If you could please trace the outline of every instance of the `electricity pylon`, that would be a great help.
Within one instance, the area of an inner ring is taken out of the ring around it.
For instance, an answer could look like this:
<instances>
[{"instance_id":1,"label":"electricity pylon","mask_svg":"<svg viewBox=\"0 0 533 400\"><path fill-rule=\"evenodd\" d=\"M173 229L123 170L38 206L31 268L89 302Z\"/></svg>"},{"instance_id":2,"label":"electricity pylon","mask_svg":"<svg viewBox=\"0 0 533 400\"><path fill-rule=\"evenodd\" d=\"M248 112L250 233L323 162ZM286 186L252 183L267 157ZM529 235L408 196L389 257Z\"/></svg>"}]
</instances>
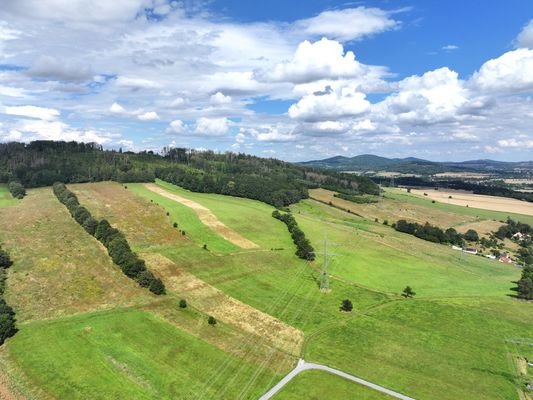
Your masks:
<instances>
[{"instance_id":1,"label":"electricity pylon","mask_svg":"<svg viewBox=\"0 0 533 400\"><path fill-rule=\"evenodd\" d=\"M332 255L336 255L338 254L328 252L328 242L326 237L324 240L324 248L322 253L323 255L323 263L321 271L320 280L320 292L330 292L329 275L329 265L330 259L328 258Z\"/></svg>"}]
</instances>

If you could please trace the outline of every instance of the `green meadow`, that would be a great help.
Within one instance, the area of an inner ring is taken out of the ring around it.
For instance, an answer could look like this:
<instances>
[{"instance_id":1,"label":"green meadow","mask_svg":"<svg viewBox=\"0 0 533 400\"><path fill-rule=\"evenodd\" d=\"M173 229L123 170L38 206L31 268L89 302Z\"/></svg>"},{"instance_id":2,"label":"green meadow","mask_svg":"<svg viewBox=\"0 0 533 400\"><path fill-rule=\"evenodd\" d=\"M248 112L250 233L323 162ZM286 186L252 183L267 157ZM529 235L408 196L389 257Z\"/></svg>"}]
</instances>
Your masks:
<instances>
[{"instance_id":1,"label":"green meadow","mask_svg":"<svg viewBox=\"0 0 533 400\"><path fill-rule=\"evenodd\" d=\"M194 193L158 180L159 187L207 207L224 225L260 246L255 249L243 250L223 239L201 222L192 209L155 193L140 184L101 183L69 185L95 217L106 218L124 232L136 252L162 254L181 269L234 298L302 331L306 336L299 355L307 361L329 365L417 399L517 399L527 379L517 360L521 357L533 358L533 304L514 300L512 287L521 272L515 267L462 253L394 231L391 227L307 199L291 207L292 212L317 251L316 262L298 260L291 237L283 223L271 217L273 208L257 201L212 194ZM105 256L104 249L98 254L94 239L84 233L45 189L31 190L16 211L24 216L16 219L13 207L0 209L0 217L12 220L11 229L22 239L31 229L42 244L28 251L14 250L20 269L15 266L8 281L9 300L28 316L16 336L8 341L2 360L23 392L31 394L34 387L55 398L201 398L256 399L286 374L297 358L289 358L278 364L279 353L262 340L222 321L214 327L207 326L206 315L192 302L186 312L181 312L172 293L161 299L149 296L137 287L127 288L128 302L108 297L104 304L91 300L76 308L72 306L92 297L79 295L73 304L70 291L61 292L61 262L49 262L65 240L45 246L47 235L62 225L63 237L75 244L77 257L70 259L69 279L78 278L82 292L100 275L108 287L121 287L123 279L113 273L115 266L101 262L97 275L86 273L92 262ZM306 371L288 384L274 399L327 398L387 399L385 395L324 372ZM19 288L37 289L40 296L62 294L51 307L61 312L49 312L47 318L39 318L40 303L13 293ZM325 239L330 253L330 292L318 291ZM339 304L349 298L355 307L351 313L339 312ZM411 300L399 295L407 284L418 294ZM35 217L35 201L46 205ZM17 240L11 240L8 247L17 248ZM53 265L54 274L43 273Z\"/></svg>"},{"instance_id":2,"label":"green meadow","mask_svg":"<svg viewBox=\"0 0 533 400\"><path fill-rule=\"evenodd\" d=\"M11 194L8 189L7 185L4 184L0 184L0 208L3 207L7 207L12 205L17 204L17 199L13 198Z\"/></svg>"}]
</instances>

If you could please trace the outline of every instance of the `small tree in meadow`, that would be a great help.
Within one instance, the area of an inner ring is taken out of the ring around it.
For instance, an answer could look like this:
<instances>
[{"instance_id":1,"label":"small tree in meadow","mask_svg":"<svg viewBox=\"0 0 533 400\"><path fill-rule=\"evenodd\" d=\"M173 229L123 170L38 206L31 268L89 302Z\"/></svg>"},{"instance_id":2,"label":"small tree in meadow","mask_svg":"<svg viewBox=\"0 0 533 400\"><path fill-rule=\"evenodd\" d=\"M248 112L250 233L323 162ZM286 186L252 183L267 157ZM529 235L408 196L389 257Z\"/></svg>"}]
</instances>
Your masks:
<instances>
[{"instance_id":1,"label":"small tree in meadow","mask_svg":"<svg viewBox=\"0 0 533 400\"><path fill-rule=\"evenodd\" d=\"M346 312L350 312L353 310L353 306L352 302L348 299L346 299L341 302L340 310Z\"/></svg>"},{"instance_id":2,"label":"small tree in meadow","mask_svg":"<svg viewBox=\"0 0 533 400\"><path fill-rule=\"evenodd\" d=\"M187 308L187 301L185 299L181 299L179 302L179 307L182 308Z\"/></svg>"},{"instance_id":3,"label":"small tree in meadow","mask_svg":"<svg viewBox=\"0 0 533 400\"><path fill-rule=\"evenodd\" d=\"M217 323L216 319L212 316L209 316L208 319L208 324L212 326L215 326Z\"/></svg>"},{"instance_id":4,"label":"small tree in meadow","mask_svg":"<svg viewBox=\"0 0 533 400\"><path fill-rule=\"evenodd\" d=\"M402 293L402 296L406 298L411 298L415 296L416 294L410 286L406 286Z\"/></svg>"}]
</instances>

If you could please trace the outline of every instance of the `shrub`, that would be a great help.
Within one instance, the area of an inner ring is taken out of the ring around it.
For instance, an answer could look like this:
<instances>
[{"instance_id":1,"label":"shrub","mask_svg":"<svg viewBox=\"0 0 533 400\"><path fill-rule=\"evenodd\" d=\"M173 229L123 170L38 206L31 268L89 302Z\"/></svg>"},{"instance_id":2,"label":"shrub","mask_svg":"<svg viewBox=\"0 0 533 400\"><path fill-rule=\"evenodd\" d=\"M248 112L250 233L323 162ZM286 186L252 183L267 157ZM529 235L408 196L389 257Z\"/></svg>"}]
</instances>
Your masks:
<instances>
[{"instance_id":1,"label":"shrub","mask_svg":"<svg viewBox=\"0 0 533 400\"><path fill-rule=\"evenodd\" d=\"M348 299L346 299L341 302L340 310L346 312L350 312L353 310L353 306L352 302Z\"/></svg>"},{"instance_id":2,"label":"shrub","mask_svg":"<svg viewBox=\"0 0 533 400\"><path fill-rule=\"evenodd\" d=\"M216 319L212 316L209 316L208 319L208 324L212 326L216 325L217 323Z\"/></svg>"},{"instance_id":3,"label":"shrub","mask_svg":"<svg viewBox=\"0 0 533 400\"><path fill-rule=\"evenodd\" d=\"M182 308L187 308L187 301L185 299L181 299L179 302L179 307Z\"/></svg>"},{"instance_id":4,"label":"shrub","mask_svg":"<svg viewBox=\"0 0 533 400\"><path fill-rule=\"evenodd\" d=\"M13 181L8 184L8 189L13 197L18 198L16 199L21 199L26 195L26 191L24 187L21 183L16 181Z\"/></svg>"}]
</instances>

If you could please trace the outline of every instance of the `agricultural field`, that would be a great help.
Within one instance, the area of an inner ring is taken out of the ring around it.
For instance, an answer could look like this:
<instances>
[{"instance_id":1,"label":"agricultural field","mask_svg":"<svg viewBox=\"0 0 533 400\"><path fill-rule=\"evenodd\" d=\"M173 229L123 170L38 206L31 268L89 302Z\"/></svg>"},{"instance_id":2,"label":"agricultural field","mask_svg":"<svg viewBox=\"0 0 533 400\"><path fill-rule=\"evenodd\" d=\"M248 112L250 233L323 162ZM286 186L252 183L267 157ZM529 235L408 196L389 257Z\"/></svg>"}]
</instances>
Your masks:
<instances>
[{"instance_id":1,"label":"agricultural field","mask_svg":"<svg viewBox=\"0 0 533 400\"><path fill-rule=\"evenodd\" d=\"M512 213L533 216L533 203L522 201L515 199L493 196L481 195L452 190L430 190L412 189L410 193L423 197L425 192L430 199L444 203L466 207L495 211L506 213Z\"/></svg>"},{"instance_id":2,"label":"agricultural field","mask_svg":"<svg viewBox=\"0 0 533 400\"><path fill-rule=\"evenodd\" d=\"M284 223L271 217L273 207L257 201L214 194L194 193L158 180L154 185L105 182L67 185L96 218L106 218L125 233L130 245L167 286L167 296L157 297L135 285L114 266L101 245L78 226L48 188L31 190L18 206L0 208L0 237L15 259L8 281L8 300L17 310L20 331L0 350L0 365L10 383L27 398L198 398L257 399L293 368L298 358L336 368L417 399L517 399L525 381L523 358L533 358L533 304L514 299L513 285L521 274L518 268L462 253L397 232L381 221L398 219L398 213L414 213L437 223L448 219L458 226L499 220L498 213L445 204L443 208L414 195L389 190L380 204L355 204L349 213L310 198L291 206L293 215L318 253L316 262L297 259L294 245ZM381 393L323 372L305 371L283 388L273 399L332 398L390 399ZM330 256L330 292L318 291L326 240ZM417 295L410 300L399 296L406 284L412 286ZM339 304L349 298L355 307L351 313L339 312ZM243 247L233 240L237 236L256 245ZM207 325L207 315L216 317L216 326ZM187 309L178 308L179 299L187 299ZM313 196L333 196L325 191L313 192ZM38 293L35 299L23 294L27 292ZM93 387L102 387L102 394L91 391ZM55 297L44 306L44 297Z\"/></svg>"}]
</instances>

